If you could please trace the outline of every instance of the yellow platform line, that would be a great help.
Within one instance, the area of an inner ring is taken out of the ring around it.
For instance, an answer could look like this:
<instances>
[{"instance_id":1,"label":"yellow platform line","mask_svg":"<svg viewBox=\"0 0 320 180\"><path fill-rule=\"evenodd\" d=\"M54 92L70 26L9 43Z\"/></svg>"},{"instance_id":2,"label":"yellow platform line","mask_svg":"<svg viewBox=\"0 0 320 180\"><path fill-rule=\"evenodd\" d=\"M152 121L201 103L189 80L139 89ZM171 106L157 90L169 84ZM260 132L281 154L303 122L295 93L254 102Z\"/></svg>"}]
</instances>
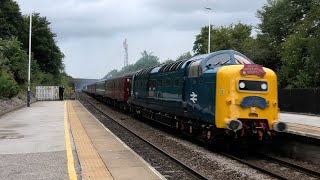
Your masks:
<instances>
[{"instance_id":1,"label":"yellow platform line","mask_svg":"<svg viewBox=\"0 0 320 180\"><path fill-rule=\"evenodd\" d=\"M94 179L113 180L113 178L100 157L91 141L81 123L72 105L72 101L68 101L67 106L69 118L70 123L73 137L78 155L82 170L84 179Z\"/></svg>"},{"instance_id":2,"label":"yellow platform line","mask_svg":"<svg viewBox=\"0 0 320 180\"><path fill-rule=\"evenodd\" d=\"M64 124L65 140L66 144L67 158L68 169L69 177L70 180L77 180L77 177L74 166L74 161L73 156L72 149L70 141L69 127L68 124L67 109L67 105L65 101L64 106Z\"/></svg>"}]
</instances>

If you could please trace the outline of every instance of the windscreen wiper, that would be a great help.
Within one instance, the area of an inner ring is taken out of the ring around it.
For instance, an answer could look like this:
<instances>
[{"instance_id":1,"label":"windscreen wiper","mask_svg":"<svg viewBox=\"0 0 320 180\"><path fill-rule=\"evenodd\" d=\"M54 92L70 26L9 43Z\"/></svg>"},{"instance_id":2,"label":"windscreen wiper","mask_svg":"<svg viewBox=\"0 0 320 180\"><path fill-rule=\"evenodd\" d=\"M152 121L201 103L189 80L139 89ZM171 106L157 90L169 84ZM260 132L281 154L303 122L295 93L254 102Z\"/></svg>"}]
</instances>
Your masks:
<instances>
[{"instance_id":1,"label":"windscreen wiper","mask_svg":"<svg viewBox=\"0 0 320 180\"><path fill-rule=\"evenodd\" d=\"M222 61L220 61L212 66L222 65L226 64L229 60L227 60L222 63L220 62Z\"/></svg>"}]
</instances>

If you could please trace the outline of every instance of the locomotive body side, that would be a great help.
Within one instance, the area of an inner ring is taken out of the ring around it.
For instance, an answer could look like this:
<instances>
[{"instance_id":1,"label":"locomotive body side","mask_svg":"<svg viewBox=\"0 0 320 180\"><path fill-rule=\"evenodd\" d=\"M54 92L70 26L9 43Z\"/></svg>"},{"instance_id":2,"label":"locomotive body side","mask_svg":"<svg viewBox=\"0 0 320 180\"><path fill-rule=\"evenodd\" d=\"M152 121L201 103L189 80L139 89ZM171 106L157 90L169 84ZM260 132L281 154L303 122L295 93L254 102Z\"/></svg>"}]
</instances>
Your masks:
<instances>
[{"instance_id":1,"label":"locomotive body side","mask_svg":"<svg viewBox=\"0 0 320 180\"><path fill-rule=\"evenodd\" d=\"M132 94L130 99L130 103L136 107L147 108L156 112L163 112L171 114L179 115L183 115L182 104L182 93L183 73L182 71L166 72L159 72L160 67L149 70L151 72L143 72L137 73L134 77L134 84Z\"/></svg>"}]
</instances>

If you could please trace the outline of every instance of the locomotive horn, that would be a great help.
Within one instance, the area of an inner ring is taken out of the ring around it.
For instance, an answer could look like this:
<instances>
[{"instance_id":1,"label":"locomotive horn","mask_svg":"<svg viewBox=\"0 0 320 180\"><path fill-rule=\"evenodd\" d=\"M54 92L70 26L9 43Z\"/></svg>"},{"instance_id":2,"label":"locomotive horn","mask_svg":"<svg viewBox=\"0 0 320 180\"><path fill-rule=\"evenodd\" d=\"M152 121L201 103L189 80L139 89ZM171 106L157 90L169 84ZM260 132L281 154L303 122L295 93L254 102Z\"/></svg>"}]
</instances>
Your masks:
<instances>
[{"instance_id":1,"label":"locomotive horn","mask_svg":"<svg viewBox=\"0 0 320 180\"><path fill-rule=\"evenodd\" d=\"M285 132L287 129L287 124L283 122L277 122L273 123L273 129L277 132Z\"/></svg>"},{"instance_id":2,"label":"locomotive horn","mask_svg":"<svg viewBox=\"0 0 320 180\"><path fill-rule=\"evenodd\" d=\"M234 131L234 132L238 130L242 129L242 122L238 120L230 120L228 121L227 122L227 128Z\"/></svg>"}]
</instances>

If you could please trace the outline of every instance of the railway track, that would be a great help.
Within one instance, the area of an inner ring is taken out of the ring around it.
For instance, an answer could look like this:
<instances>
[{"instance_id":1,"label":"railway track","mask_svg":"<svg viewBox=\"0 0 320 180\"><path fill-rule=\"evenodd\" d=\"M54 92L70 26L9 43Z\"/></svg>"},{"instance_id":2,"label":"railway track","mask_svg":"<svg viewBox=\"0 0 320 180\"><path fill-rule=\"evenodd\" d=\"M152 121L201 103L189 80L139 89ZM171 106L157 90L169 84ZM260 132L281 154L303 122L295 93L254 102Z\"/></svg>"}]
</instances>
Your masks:
<instances>
[{"instance_id":1,"label":"railway track","mask_svg":"<svg viewBox=\"0 0 320 180\"><path fill-rule=\"evenodd\" d=\"M320 179L320 173L316 171L314 171L310 169L300 166L294 164L281 160L274 157L269 156L265 154L259 153L259 156L263 157L261 158L269 159L267 160L275 163L278 163L282 165L295 170L307 175L314 177L318 179Z\"/></svg>"},{"instance_id":2,"label":"railway track","mask_svg":"<svg viewBox=\"0 0 320 180\"><path fill-rule=\"evenodd\" d=\"M139 136L139 135L134 132L115 120L113 120L105 111L100 108L91 100L89 100L89 99L86 95L80 94L79 96L80 102L83 101L88 102L86 103L81 103L85 106L91 106L102 114L109 119L112 119L112 120L131 134L133 135L160 153L171 161L176 165L180 166L184 171L192 175L192 176L188 177L192 179L208 179L206 176L198 172L194 169L191 167L190 167L177 159L164 151L163 150L152 143ZM166 177L170 177L171 176L173 172L170 171L168 176L165 175L167 174L162 174ZM151 150L150 148L147 149Z\"/></svg>"},{"instance_id":3,"label":"railway track","mask_svg":"<svg viewBox=\"0 0 320 180\"><path fill-rule=\"evenodd\" d=\"M242 158L244 157L239 157L226 153L220 153L230 158L238 161L258 170L278 179L299 179L297 178L306 179L320 179L320 173L316 171L302 167L273 157L260 153L256 153L248 158L249 157ZM275 166L279 166L279 171L269 170L272 169L267 167L271 165ZM287 174L296 174L298 177L287 176L289 175ZM267 166L263 165L267 163ZM264 161L264 163L260 162Z\"/></svg>"}]
</instances>

